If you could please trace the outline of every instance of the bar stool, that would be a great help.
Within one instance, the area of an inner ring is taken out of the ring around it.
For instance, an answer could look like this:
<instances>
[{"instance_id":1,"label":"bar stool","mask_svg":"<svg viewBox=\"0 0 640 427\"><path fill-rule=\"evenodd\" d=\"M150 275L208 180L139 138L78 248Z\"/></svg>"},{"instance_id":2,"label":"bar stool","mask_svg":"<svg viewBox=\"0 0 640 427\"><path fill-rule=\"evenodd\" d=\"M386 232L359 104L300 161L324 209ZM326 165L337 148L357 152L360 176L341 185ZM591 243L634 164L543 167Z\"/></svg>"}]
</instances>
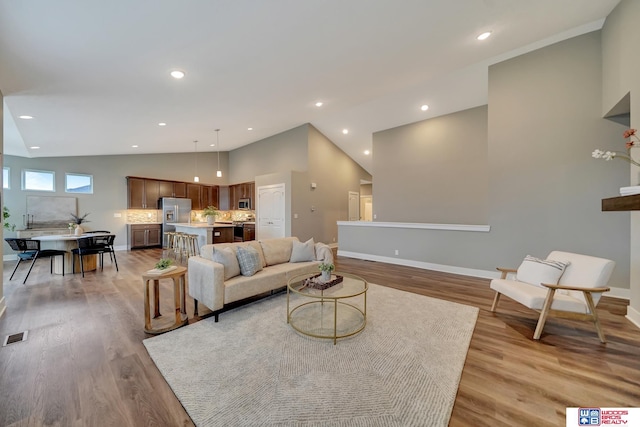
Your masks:
<instances>
[{"instance_id":1,"label":"bar stool","mask_svg":"<svg viewBox=\"0 0 640 427\"><path fill-rule=\"evenodd\" d=\"M168 257L175 253L176 232L164 232L164 237L163 242L167 242L163 245L163 257Z\"/></svg>"},{"instance_id":2,"label":"bar stool","mask_svg":"<svg viewBox=\"0 0 640 427\"><path fill-rule=\"evenodd\" d=\"M199 250L198 235L192 234L187 234L183 235L184 245L183 252L187 259L192 256L199 255Z\"/></svg>"}]
</instances>

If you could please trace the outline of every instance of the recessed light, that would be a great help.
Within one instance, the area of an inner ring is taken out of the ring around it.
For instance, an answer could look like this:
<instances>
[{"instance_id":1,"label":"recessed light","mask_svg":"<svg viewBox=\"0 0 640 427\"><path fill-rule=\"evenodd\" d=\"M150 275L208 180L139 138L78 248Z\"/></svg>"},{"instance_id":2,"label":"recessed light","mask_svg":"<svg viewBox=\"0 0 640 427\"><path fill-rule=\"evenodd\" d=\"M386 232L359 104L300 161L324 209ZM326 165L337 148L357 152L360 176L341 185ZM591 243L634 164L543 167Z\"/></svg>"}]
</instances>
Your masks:
<instances>
[{"instance_id":1,"label":"recessed light","mask_svg":"<svg viewBox=\"0 0 640 427\"><path fill-rule=\"evenodd\" d=\"M36 150L41 148L38 146L31 146L30 149Z\"/></svg>"},{"instance_id":2,"label":"recessed light","mask_svg":"<svg viewBox=\"0 0 640 427\"><path fill-rule=\"evenodd\" d=\"M28 120L33 119L33 116L27 115L22 115L18 117L21 119Z\"/></svg>"},{"instance_id":3,"label":"recessed light","mask_svg":"<svg viewBox=\"0 0 640 427\"><path fill-rule=\"evenodd\" d=\"M138 148L138 145L133 145L130 147L134 148Z\"/></svg>"},{"instance_id":4,"label":"recessed light","mask_svg":"<svg viewBox=\"0 0 640 427\"><path fill-rule=\"evenodd\" d=\"M481 40L479 41L485 40L492 35L491 31L487 31L477 36L477 40Z\"/></svg>"},{"instance_id":5,"label":"recessed light","mask_svg":"<svg viewBox=\"0 0 640 427\"><path fill-rule=\"evenodd\" d=\"M347 135L349 132L349 130L347 129L343 129L342 132L343 134Z\"/></svg>"},{"instance_id":6,"label":"recessed light","mask_svg":"<svg viewBox=\"0 0 640 427\"><path fill-rule=\"evenodd\" d=\"M364 153L365 155L369 155L370 153L370 151L369 150L365 150Z\"/></svg>"},{"instance_id":7,"label":"recessed light","mask_svg":"<svg viewBox=\"0 0 640 427\"><path fill-rule=\"evenodd\" d=\"M215 147L215 143L211 143L213 144L210 144L211 147Z\"/></svg>"},{"instance_id":8,"label":"recessed light","mask_svg":"<svg viewBox=\"0 0 640 427\"><path fill-rule=\"evenodd\" d=\"M247 129L248 131L252 131L254 129L252 127L248 127Z\"/></svg>"},{"instance_id":9,"label":"recessed light","mask_svg":"<svg viewBox=\"0 0 640 427\"><path fill-rule=\"evenodd\" d=\"M185 73L183 71L179 70L174 70L172 71L171 71L170 75L176 79L182 79L185 75Z\"/></svg>"},{"instance_id":10,"label":"recessed light","mask_svg":"<svg viewBox=\"0 0 640 427\"><path fill-rule=\"evenodd\" d=\"M429 108L429 106L425 104L426 105L422 105L421 108L422 111L427 111Z\"/></svg>"},{"instance_id":11,"label":"recessed light","mask_svg":"<svg viewBox=\"0 0 640 427\"><path fill-rule=\"evenodd\" d=\"M323 102L319 101L315 103L316 108L317 107L321 107L323 104Z\"/></svg>"},{"instance_id":12,"label":"recessed light","mask_svg":"<svg viewBox=\"0 0 640 427\"><path fill-rule=\"evenodd\" d=\"M164 126L168 125L164 122L160 122L159 124L158 122L158 126Z\"/></svg>"}]
</instances>

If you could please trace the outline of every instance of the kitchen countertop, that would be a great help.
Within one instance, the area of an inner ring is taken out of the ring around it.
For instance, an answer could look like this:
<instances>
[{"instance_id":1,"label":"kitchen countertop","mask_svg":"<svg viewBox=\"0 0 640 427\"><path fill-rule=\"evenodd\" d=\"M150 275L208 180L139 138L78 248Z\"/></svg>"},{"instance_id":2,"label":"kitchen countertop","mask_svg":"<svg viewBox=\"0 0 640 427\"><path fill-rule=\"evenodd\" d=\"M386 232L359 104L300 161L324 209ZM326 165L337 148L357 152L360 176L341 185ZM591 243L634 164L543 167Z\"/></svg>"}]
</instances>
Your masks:
<instances>
[{"instance_id":1,"label":"kitchen countertop","mask_svg":"<svg viewBox=\"0 0 640 427\"><path fill-rule=\"evenodd\" d=\"M229 224L215 223L214 225L210 225L205 222L201 222L203 223L168 223L168 225L171 225L192 228L215 228L234 227L234 225L233 224Z\"/></svg>"}]
</instances>

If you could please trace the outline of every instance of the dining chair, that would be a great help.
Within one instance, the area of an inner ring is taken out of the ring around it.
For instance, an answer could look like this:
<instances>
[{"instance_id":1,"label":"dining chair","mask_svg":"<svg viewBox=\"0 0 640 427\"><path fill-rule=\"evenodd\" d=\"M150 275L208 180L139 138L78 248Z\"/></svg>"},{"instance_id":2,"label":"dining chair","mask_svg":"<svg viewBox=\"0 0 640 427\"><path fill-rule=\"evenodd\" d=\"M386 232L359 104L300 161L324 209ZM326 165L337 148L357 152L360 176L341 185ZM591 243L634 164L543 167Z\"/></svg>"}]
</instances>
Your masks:
<instances>
[{"instance_id":1,"label":"dining chair","mask_svg":"<svg viewBox=\"0 0 640 427\"><path fill-rule=\"evenodd\" d=\"M73 258L73 271L75 274L75 256L79 257L82 276L84 278L84 262L83 257L89 255L95 255L99 256L100 269L103 270L104 258L104 253L109 253L111 261L115 263L116 269L119 272L117 261L113 244L116 236L112 234L107 235L100 235L83 237L78 239L78 248L72 250Z\"/></svg>"},{"instance_id":2,"label":"dining chair","mask_svg":"<svg viewBox=\"0 0 640 427\"><path fill-rule=\"evenodd\" d=\"M18 261L10 277L10 281L12 279L21 262L31 260L31 264L23 282L24 285L37 259L42 258L50 258L50 273L53 273L53 261L55 256L62 256L62 274L64 277L65 269L65 256L68 251L53 249L41 249L41 243L39 240L35 240L20 238L5 238L6 241L12 249L18 252Z\"/></svg>"}]
</instances>

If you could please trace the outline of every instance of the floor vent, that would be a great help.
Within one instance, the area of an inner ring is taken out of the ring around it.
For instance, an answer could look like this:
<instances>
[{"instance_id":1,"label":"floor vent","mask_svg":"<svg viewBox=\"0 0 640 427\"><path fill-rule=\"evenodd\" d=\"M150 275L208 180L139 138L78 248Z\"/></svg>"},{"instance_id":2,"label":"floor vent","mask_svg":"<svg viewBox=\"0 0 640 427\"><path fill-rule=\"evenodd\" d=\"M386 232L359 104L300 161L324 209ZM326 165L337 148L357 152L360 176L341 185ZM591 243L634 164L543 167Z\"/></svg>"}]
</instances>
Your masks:
<instances>
[{"instance_id":1,"label":"floor vent","mask_svg":"<svg viewBox=\"0 0 640 427\"><path fill-rule=\"evenodd\" d=\"M5 338L3 343L3 347L7 346L7 345L16 343L26 341L28 333L28 331L18 333L9 335L8 334Z\"/></svg>"}]
</instances>

